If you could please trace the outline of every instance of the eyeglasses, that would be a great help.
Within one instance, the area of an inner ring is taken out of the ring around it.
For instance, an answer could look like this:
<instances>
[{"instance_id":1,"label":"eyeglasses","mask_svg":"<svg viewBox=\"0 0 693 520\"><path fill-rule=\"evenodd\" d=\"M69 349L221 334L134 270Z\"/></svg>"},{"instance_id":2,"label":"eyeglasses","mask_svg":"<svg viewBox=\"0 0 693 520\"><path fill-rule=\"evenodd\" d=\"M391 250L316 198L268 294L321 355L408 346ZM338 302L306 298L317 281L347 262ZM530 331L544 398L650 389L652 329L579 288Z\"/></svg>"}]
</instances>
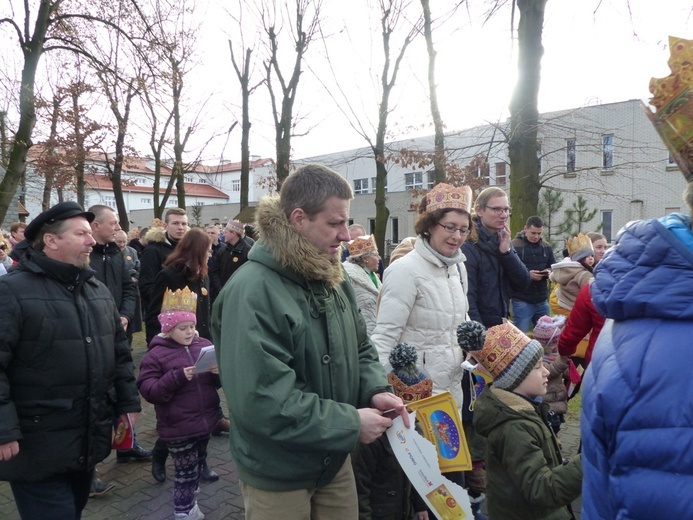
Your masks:
<instances>
[{"instance_id":1,"label":"eyeglasses","mask_svg":"<svg viewBox=\"0 0 693 520\"><path fill-rule=\"evenodd\" d=\"M448 233L452 235L459 231L462 237L463 236L468 236L471 232L471 230L466 228L458 228L451 224L446 224L436 223L440 226Z\"/></svg>"},{"instance_id":2,"label":"eyeglasses","mask_svg":"<svg viewBox=\"0 0 693 520\"><path fill-rule=\"evenodd\" d=\"M512 207L503 207L495 206L493 207L485 205L485 208L491 210L494 214L499 215L503 213L507 213L509 215L513 214L512 213Z\"/></svg>"}]
</instances>

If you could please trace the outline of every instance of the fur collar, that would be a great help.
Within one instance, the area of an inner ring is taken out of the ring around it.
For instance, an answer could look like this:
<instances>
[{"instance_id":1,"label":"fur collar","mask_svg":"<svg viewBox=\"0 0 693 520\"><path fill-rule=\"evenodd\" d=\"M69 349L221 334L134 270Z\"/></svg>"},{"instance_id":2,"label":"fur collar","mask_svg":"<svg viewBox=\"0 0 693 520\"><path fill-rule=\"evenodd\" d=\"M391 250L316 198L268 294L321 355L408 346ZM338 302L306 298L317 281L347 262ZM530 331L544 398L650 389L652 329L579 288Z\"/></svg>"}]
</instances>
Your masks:
<instances>
[{"instance_id":1,"label":"fur collar","mask_svg":"<svg viewBox=\"0 0 693 520\"><path fill-rule=\"evenodd\" d=\"M505 390L493 387L490 388L491 392L504 404L511 409L520 412L535 412L534 407L530 401L515 393Z\"/></svg>"},{"instance_id":2,"label":"fur collar","mask_svg":"<svg viewBox=\"0 0 693 520\"><path fill-rule=\"evenodd\" d=\"M161 227L155 227L149 229L146 234L143 241L145 244L158 243L164 243L168 242L168 238L165 230Z\"/></svg>"},{"instance_id":3,"label":"fur collar","mask_svg":"<svg viewBox=\"0 0 693 520\"><path fill-rule=\"evenodd\" d=\"M336 287L344 281L344 272L341 263L333 263L319 252L312 244L295 230L282 211L279 204L279 196L264 197L257 206L257 222L261 237L259 241L266 246L278 264L283 268L293 271L299 276L307 281L314 281L326 283L331 287Z\"/></svg>"}]
</instances>

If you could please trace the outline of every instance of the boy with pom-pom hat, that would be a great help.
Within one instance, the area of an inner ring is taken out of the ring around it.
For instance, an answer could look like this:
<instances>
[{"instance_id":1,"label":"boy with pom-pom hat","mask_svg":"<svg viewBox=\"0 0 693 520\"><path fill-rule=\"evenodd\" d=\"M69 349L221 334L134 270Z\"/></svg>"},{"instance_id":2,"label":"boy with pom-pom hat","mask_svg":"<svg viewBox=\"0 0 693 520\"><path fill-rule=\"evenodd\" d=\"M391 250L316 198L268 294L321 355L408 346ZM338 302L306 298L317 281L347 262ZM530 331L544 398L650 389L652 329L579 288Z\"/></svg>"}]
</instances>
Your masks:
<instances>
[{"instance_id":1,"label":"boy with pom-pom hat","mask_svg":"<svg viewBox=\"0 0 693 520\"><path fill-rule=\"evenodd\" d=\"M579 454L564 464L556 438L546 422L549 407L540 399L546 392L548 371L543 366L543 347L535 340L531 340L510 322L492 327L486 331L479 323L467 322L458 327L458 341L494 378L493 385L482 393L475 405L474 425L478 433L486 437L487 491L489 517L507 520L567 520L573 518L569 505L581 494L582 464Z\"/></svg>"}]
</instances>

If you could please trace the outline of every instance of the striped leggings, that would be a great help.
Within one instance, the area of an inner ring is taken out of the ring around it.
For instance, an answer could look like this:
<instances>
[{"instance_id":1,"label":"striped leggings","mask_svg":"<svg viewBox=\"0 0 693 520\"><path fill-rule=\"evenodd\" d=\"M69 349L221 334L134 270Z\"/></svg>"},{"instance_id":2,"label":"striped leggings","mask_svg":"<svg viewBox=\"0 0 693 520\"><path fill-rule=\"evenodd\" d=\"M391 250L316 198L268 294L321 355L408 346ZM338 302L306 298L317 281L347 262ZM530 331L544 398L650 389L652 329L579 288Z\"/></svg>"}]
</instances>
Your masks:
<instances>
[{"instance_id":1,"label":"striped leggings","mask_svg":"<svg viewBox=\"0 0 693 520\"><path fill-rule=\"evenodd\" d=\"M174 486L174 512L187 514L194 506L200 480L200 468L206 457L206 453L209 436L175 441L167 441L166 444L173 459L175 471Z\"/></svg>"}]
</instances>

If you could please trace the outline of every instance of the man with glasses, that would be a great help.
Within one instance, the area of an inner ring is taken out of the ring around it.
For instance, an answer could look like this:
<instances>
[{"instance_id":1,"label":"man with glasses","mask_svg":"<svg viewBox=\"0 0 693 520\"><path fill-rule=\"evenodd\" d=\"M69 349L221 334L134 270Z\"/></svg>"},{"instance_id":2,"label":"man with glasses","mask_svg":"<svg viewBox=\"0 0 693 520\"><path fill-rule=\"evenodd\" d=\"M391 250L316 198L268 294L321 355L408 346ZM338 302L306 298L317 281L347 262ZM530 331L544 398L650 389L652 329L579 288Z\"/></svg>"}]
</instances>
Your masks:
<instances>
[{"instance_id":1,"label":"man with glasses","mask_svg":"<svg viewBox=\"0 0 693 520\"><path fill-rule=\"evenodd\" d=\"M477 237L467 241L462 245L462 250L466 257L466 265L469 285L468 289L469 315L471 319L482 323L487 328L501 323L509 316L510 291L525 291L531 282L529 272L518 256L512 245L508 221L512 210L509 205L507 195L501 188L490 187L483 190L476 199L474 221Z\"/></svg>"}]
</instances>

